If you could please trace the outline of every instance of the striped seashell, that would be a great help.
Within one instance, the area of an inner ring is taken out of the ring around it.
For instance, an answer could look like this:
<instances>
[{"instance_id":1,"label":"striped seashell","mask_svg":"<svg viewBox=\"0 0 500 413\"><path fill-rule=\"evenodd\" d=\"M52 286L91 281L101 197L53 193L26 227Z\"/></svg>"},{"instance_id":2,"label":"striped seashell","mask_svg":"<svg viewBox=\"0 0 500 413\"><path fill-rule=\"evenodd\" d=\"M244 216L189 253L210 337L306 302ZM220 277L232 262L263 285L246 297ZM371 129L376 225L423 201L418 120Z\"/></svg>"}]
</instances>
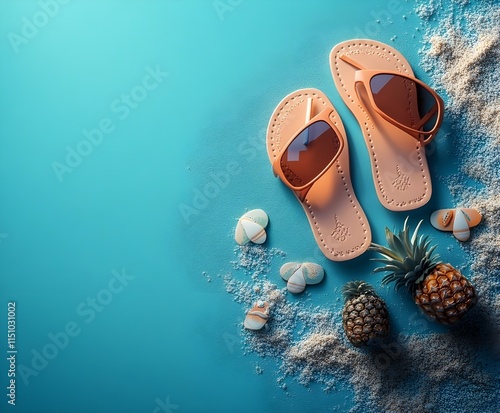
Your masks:
<instances>
[{"instance_id":1,"label":"striped seashell","mask_svg":"<svg viewBox=\"0 0 500 413\"><path fill-rule=\"evenodd\" d=\"M254 209L244 214L238 221L235 231L235 241L240 245L244 245L250 242L261 244L265 242L267 238L267 235L265 229L268 224L268 217L264 210L258 209Z\"/></svg>"},{"instance_id":2,"label":"striped seashell","mask_svg":"<svg viewBox=\"0 0 500 413\"><path fill-rule=\"evenodd\" d=\"M302 271L307 284L312 285L320 283L324 277L324 272L323 268L319 265L314 263L306 262L302 264Z\"/></svg>"},{"instance_id":3,"label":"striped seashell","mask_svg":"<svg viewBox=\"0 0 500 413\"><path fill-rule=\"evenodd\" d=\"M294 294L297 294L303 292L306 286L306 281L303 274L302 270L302 266L301 268L292 274L290 278L288 279L287 286L288 291Z\"/></svg>"},{"instance_id":4,"label":"striped seashell","mask_svg":"<svg viewBox=\"0 0 500 413\"><path fill-rule=\"evenodd\" d=\"M465 215L461 210L457 210L453 224L453 234L457 239L461 241L465 241L469 239L470 235L470 230L467 219L466 219Z\"/></svg>"},{"instance_id":5,"label":"striped seashell","mask_svg":"<svg viewBox=\"0 0 500 413\"><path fill-rule=\"evenodd\" d=\"M459 208L459 209L464 215L464 216L468 223L469 228L475 227L476 226L481 222L482 218L482 216L476 209L472 208Z\"/></svg>"},{"instance_id":6,"label":"striped seashell","mask_svg":"<svg viewBox=\"0 0 500 413\"><path fill-rule=\"evenodd\" d=\"M431 224L436 228L443 231L453 231L454 236L461 241L465 241L469 239L470 235L470 228L471 228L477 225L481 222L482 218L481 214L475 208L458 208L454 209L443 209L433 212L430 218Z\"/></svg>"},{"instance_id":7,"label":"striped seashell","mask_svg":"<svg viewBox=\"0 0 500 413\"><path fill-rule=\"evenodd\" d=\"M280 276L286 281L288 281L293 274L300 269L302 265L301 263L294 262L290 262L282 265L280 269Z\"/></svg>"},{"instance_id":8,"label":"striped seashell","mask_svg":"<svg viewBox=\"0 0 500 413\"><path fill-rule=\"evenodd\" d=\"M314 263L306 262L304 263L290 262L282 265L280 269L280 275L287 283L287 289L293 293L299 293L304 291L306 285L311 285L318 284L324 277L324 269L319 265Z\"/></svg>"},{"instance_id":9,"label":"striped seashell","mask_svg":"<svg viewBox=\"0 0 500 413\"><path fill-rule=\"evenodd\" d=\"M254 305L247 313L244 322L244 328L251 330L258 330L262 329L269 319L270 311L269 303L265 301L257 301Z\"/></svg>"}]
</instances>

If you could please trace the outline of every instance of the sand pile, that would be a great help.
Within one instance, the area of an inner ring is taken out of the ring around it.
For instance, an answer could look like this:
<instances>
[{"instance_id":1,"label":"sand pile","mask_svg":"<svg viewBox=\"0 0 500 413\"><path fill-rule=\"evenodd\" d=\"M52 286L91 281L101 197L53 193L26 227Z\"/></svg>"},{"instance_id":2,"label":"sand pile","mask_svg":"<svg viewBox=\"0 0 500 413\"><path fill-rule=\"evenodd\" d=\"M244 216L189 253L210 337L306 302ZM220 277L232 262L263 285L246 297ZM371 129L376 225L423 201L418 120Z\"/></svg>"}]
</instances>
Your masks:
<instances>
[{"instance_id":1,"label":"sand pile","mask_svg":"<svg viewBox=\"0 0 500 413\"><path fill-rule=\"evenodd\" d=\"M284 258L287 254L282 251L275 248L271 249L268 249L261 245L249 244L241 246L237 246L234 250L237 257L237 261L232 261L233 267L236 270L242 269L246 273L251 275L255 280L258 276L268 274L272 258L275 256L280 256Z\"/></svg>"},{"instance_id":2,"label":"sand pile","mask_svg":"<svg viewBox=\"0 0 500 413\"><path fill-rule=\"evenodd\" d=\"M354 386L357 404L352 412L491 412L495 411L495 385L498 385L498 380L483 373L484 368L477 361L478 350L472 346L463 344L462 339L452 334L437 335L437 333L422 337L414 335L406 336L400 335L398 339L388 343L378 353L358 356L352 374L351 382Z\"/></svg>"},{"instance_id":3,"label":"sand pile","mask_svg":"<svg viewBox=\"0 0 500 413\"><path fill-rule=\"evenodd\" d=\"M428 30L425 36L426 47L421 51L423 56L423 65L430 73L437 87L445 91L448 97L445 114L458 124L456 130L461 134L456 140L466 146L464 155L472 154L473 158L466 166L466 170L473 178L481 181L493 177L489 175L484 175L485 167L476 163L478 155L483 157L494 155L488 152L500 146L500 92L498 85L500 78L500 31L497 23L500 18L500 7L490 9L486 15L481 12L463 12L463 24L457 24L453 15L445 19L437 30ZM487 159L489 165L494 159Z\"/></svg>"}]
</instances>

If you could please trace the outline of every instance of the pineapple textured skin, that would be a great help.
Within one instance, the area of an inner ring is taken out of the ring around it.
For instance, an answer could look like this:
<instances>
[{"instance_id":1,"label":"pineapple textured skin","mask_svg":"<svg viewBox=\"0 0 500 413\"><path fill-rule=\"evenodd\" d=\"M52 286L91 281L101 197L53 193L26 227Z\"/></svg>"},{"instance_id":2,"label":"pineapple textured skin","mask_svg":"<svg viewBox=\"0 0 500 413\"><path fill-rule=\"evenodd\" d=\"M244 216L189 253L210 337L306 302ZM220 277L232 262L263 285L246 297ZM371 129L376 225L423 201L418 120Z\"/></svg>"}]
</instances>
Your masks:
<instances>
[{"instance_id":1,"label":"pineapple textured skin","mask_svg":"<svg viewBox=\"0 0 500 413\"><path fill-rule=\"evenodd\" d=\"M357 347L364 345L368 345L379 339L385 338L389 331L389 320L387 308L384 301L374 294L362 294L347 301L344 307L343 314L343 325L346 336L353 345Z\"/></svg>"},{"instance_id":2,"label":"pineapple textured skin","mask_svg":"<svg viewBox=\"0 0 500 413\"><path fill-rule=\"evenodd\" d=\"M402 230L396 234L386 228L387 247L372 243L371 248L383 257L375 260L385 265L372 271L389 273L382 278L382 284L394 283L396 290L403 286L411 293L415 302L425 314L443 324L453 324L459 320L473 307L477 300L476 292L469 280L465 277L454 267L439 260L439 256L435 253L436 245L432 246L428 236L418 236L418 231L422 223L420 220L411 238L406 218Z\"/></svg>"},{"instance_id":3,"label":"pineapple textured skin","mask_svg":"<svg viewBox=\"0 0 500 413\"><path fill-rule=\"evenodd\" d=\"M456 322L465 315L467 311L473 307L477 300L477 296L474 288L470 282L457 270L449 264L439 264L434 267L432 271L422 282L418 284L414 292L414 298L415 302L422 310L425 314L443 324L452 324Z\"/></svg>"}]
</instances>

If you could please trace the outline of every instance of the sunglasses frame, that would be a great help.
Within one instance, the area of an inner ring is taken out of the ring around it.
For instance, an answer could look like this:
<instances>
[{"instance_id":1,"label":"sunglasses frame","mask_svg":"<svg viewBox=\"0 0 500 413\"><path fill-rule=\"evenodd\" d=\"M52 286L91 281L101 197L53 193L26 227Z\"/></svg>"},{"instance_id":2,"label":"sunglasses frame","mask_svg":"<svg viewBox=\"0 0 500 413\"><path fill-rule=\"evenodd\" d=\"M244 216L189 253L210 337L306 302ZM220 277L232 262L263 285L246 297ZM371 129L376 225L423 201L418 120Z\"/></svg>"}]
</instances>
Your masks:
<instances>
[{"instance_id":1,"label":"sunglasses frame","mask_svg":"<svg viewBox=\"0 0 500 413\"><path fill-rule=\"evenodd\" d=\"M426 145L433 140L442 123L444 111L444 101L436 92L425 83L414 77L406 75L396 71L384 70L367 69L348 56L344 55L339 58L345 62L351 65L357 69L355 76L355 83L362 83L368 93L368 98L372 106L381 117L408 133L424 145ZM437 121L432 130L427 132L412 128L402 124L388 115L378 107L374 99L370 83L372 78L376 75L382 74L394 75L405 78L419 85L429 92L436 101L437 105ZM356 87L356 92L360 101L362 100ZM422 135L426 137L423 140Z\"/></svg>"},{"instance_id":2,"label":"sunglasses frame","mask_svg":"<svg viewBox=\"0 0 500 413\"><path fill-rule=\"evenodd\" d=\"M282 149L281 149L279 154L273 162L273 171L275 175L281 179L281 181L295 192L300 201L303 202L308 192L313 185L334 163L338 158L344 147L344 139L342 135L330 118L330 116L333 112L333 108L326 108L308 121L299 131L295 133ZM295 186L290 183L285 176L281 167L281 162L285 153L294 140L305 130L310 126L318 121L322 121L326 122L336 135L339 142L339 148L336 154L332 158L325 168L314 178L306 184L301 186Z\"/></svg>"}]
</instances>

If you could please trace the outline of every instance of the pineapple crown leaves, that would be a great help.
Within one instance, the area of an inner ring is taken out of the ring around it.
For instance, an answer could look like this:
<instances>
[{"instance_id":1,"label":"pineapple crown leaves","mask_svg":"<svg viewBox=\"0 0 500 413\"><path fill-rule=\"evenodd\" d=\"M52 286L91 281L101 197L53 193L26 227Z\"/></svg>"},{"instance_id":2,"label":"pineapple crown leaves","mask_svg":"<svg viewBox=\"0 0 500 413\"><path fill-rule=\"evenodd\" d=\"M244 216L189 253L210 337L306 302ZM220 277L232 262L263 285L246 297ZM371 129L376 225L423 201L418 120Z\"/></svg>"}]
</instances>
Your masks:
<instances>
[{"instance_id":1,"label":"pineapple crown leaves","mask_svg":"<svg viewBox=\"0 0 500 413\"><path fill-rule=\"evenodd\" d=\"M374 288L366 282L362 281L353 281L349 282L343 286L342 291L343 294L346 302L354 298L363 294L375 294Z\"/></svg>"},{"instance_id":2,"label":"pineapple crown leaves","mask_svg":"<svg viewBox=\"0 0 500 413\"><path fill-rule=\"evenodd\" d=\"M383 258L371 259L385 265L374 269L372 273L389 272L382 280L383 285L394 281L396 290L403 286L411 291L425 278L435 265L439 263L439 256L435 253L436 245L431 246L431 241L428 236L418 236L418 232L423 221L419 222L411 237L407 217L404 223L403 228L399 233L392 232L386 227L386 238L388 247L372 243L370 249L379 253Z\"/></svg>"}]
</instances>

